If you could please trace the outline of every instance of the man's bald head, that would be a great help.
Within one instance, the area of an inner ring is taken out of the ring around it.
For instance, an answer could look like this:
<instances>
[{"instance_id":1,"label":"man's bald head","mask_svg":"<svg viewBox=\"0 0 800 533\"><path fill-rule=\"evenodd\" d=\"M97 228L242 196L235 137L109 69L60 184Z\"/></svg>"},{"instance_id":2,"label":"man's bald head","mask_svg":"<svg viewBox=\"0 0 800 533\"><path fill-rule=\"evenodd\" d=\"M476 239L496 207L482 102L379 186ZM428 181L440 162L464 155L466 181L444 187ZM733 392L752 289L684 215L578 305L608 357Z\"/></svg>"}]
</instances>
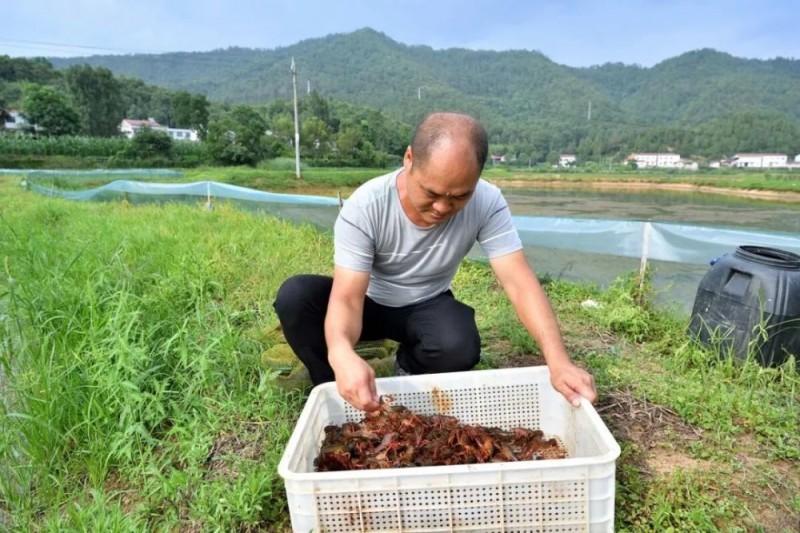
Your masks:
<instances>
[{"instance_id":1,"label":"man's bald head","mask_svg":"<svg viewBox=\"0 0 800 533\"><path fill-rule=\"evenodd\" d=\"M457 113L441 112L428 115L417 127L412 140L411 147L415 164L423 168L439 142L445 139L456 141L466 141L474 148L478 172L483 169L488 155L488 137L486 131L479 121L468 115Z\"/></svg>"}]
</instances>

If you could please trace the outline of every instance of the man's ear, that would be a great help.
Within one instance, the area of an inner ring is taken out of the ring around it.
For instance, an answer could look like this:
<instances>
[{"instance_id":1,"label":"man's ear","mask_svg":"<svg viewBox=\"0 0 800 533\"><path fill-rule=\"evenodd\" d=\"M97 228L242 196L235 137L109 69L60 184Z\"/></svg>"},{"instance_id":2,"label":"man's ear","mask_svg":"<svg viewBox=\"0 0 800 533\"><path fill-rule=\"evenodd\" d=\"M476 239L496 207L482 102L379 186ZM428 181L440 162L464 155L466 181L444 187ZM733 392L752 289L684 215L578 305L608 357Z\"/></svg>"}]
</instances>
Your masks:
<instances>
[{"instance_id":1,"label":"man's ear","mask_svg":"<svg viewBox=\"0 0 800 533\"><path fill-rule=\"evenodd\" d=\"M413 155L412 151L411 146L408 146L406 150L404 155L403 162L404 169L407 173L411 170L413 161Z\"/></svg>"}]
</instances>

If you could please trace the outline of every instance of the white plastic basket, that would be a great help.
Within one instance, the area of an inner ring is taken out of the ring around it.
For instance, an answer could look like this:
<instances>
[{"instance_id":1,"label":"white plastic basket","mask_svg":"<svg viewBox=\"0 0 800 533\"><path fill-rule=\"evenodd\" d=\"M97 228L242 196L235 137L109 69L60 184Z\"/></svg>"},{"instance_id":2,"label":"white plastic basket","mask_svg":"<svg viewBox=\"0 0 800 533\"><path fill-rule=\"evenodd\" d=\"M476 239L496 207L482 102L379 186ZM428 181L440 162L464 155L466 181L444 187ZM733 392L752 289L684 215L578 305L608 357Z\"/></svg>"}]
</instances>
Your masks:
<instances>
[{"instance_id":1,"label":"white plastic basket","mask_svg":"<svg viewBox=\"0 0 800 533\"><path fill-rule=\"evenodd\" d=\"M395 403L425 415L440 413L457 417L459 422L508 429L523 427L542 430L547 437L558 437L569 453L566 459L334 472L314 472L313 462L318 454L326 425L363 420L364 414L348 405L339 395L333 382L313 388L277 469L285 484L294 532L320 532L586 532L614 531L615 462L621 450L591 404L583 399L579 408L572 407L550 384L546 366L377 379L378 394L392 394Z\"/></svg>"}]
</instances>

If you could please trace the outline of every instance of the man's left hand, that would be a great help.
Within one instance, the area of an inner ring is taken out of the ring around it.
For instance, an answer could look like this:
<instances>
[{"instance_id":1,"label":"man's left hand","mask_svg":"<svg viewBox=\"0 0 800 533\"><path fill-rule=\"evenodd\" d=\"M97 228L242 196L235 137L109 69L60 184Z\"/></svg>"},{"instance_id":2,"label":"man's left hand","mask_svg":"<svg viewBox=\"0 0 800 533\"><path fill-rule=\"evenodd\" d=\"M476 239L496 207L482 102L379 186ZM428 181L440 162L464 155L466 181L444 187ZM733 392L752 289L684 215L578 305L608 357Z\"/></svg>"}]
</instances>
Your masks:
<instances>
[{"instance_id":1,"label":"man's left hand","mask_svg":"<svg viewBox=\"0 0 800 533\"><path fill-rule=\"evenodd\" d=\"M580 397L586 398L590 403L594 403L597 397L597 393L593 376L591 374L572 363L567 364L554 368L550 368L551 378L551 383L555 389L563 395L572 406L580 407Z\"/></svg>"}]
</instances>

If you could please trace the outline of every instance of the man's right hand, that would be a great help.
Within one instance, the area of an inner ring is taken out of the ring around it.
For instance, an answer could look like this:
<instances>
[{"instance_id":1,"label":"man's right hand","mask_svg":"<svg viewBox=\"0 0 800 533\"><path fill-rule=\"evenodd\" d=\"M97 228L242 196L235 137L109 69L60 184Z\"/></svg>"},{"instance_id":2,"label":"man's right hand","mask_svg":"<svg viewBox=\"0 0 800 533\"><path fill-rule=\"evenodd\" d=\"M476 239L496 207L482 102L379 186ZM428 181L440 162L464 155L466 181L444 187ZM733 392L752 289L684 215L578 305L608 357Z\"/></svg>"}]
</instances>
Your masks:
<instances>
[{"instance_id":1,"label":"man's right hand","mask_svg":"<svg viewBox=\"0 0 800 533\"><path fill-rule=\"evenodd\" d=\"M343 354L328 358L335 374L337 389L340 395L355 408L367 412L376 411L380 406L375 381L375 373L371 366L354 351L348 354Z\"/></svg>"}]
</instances>

